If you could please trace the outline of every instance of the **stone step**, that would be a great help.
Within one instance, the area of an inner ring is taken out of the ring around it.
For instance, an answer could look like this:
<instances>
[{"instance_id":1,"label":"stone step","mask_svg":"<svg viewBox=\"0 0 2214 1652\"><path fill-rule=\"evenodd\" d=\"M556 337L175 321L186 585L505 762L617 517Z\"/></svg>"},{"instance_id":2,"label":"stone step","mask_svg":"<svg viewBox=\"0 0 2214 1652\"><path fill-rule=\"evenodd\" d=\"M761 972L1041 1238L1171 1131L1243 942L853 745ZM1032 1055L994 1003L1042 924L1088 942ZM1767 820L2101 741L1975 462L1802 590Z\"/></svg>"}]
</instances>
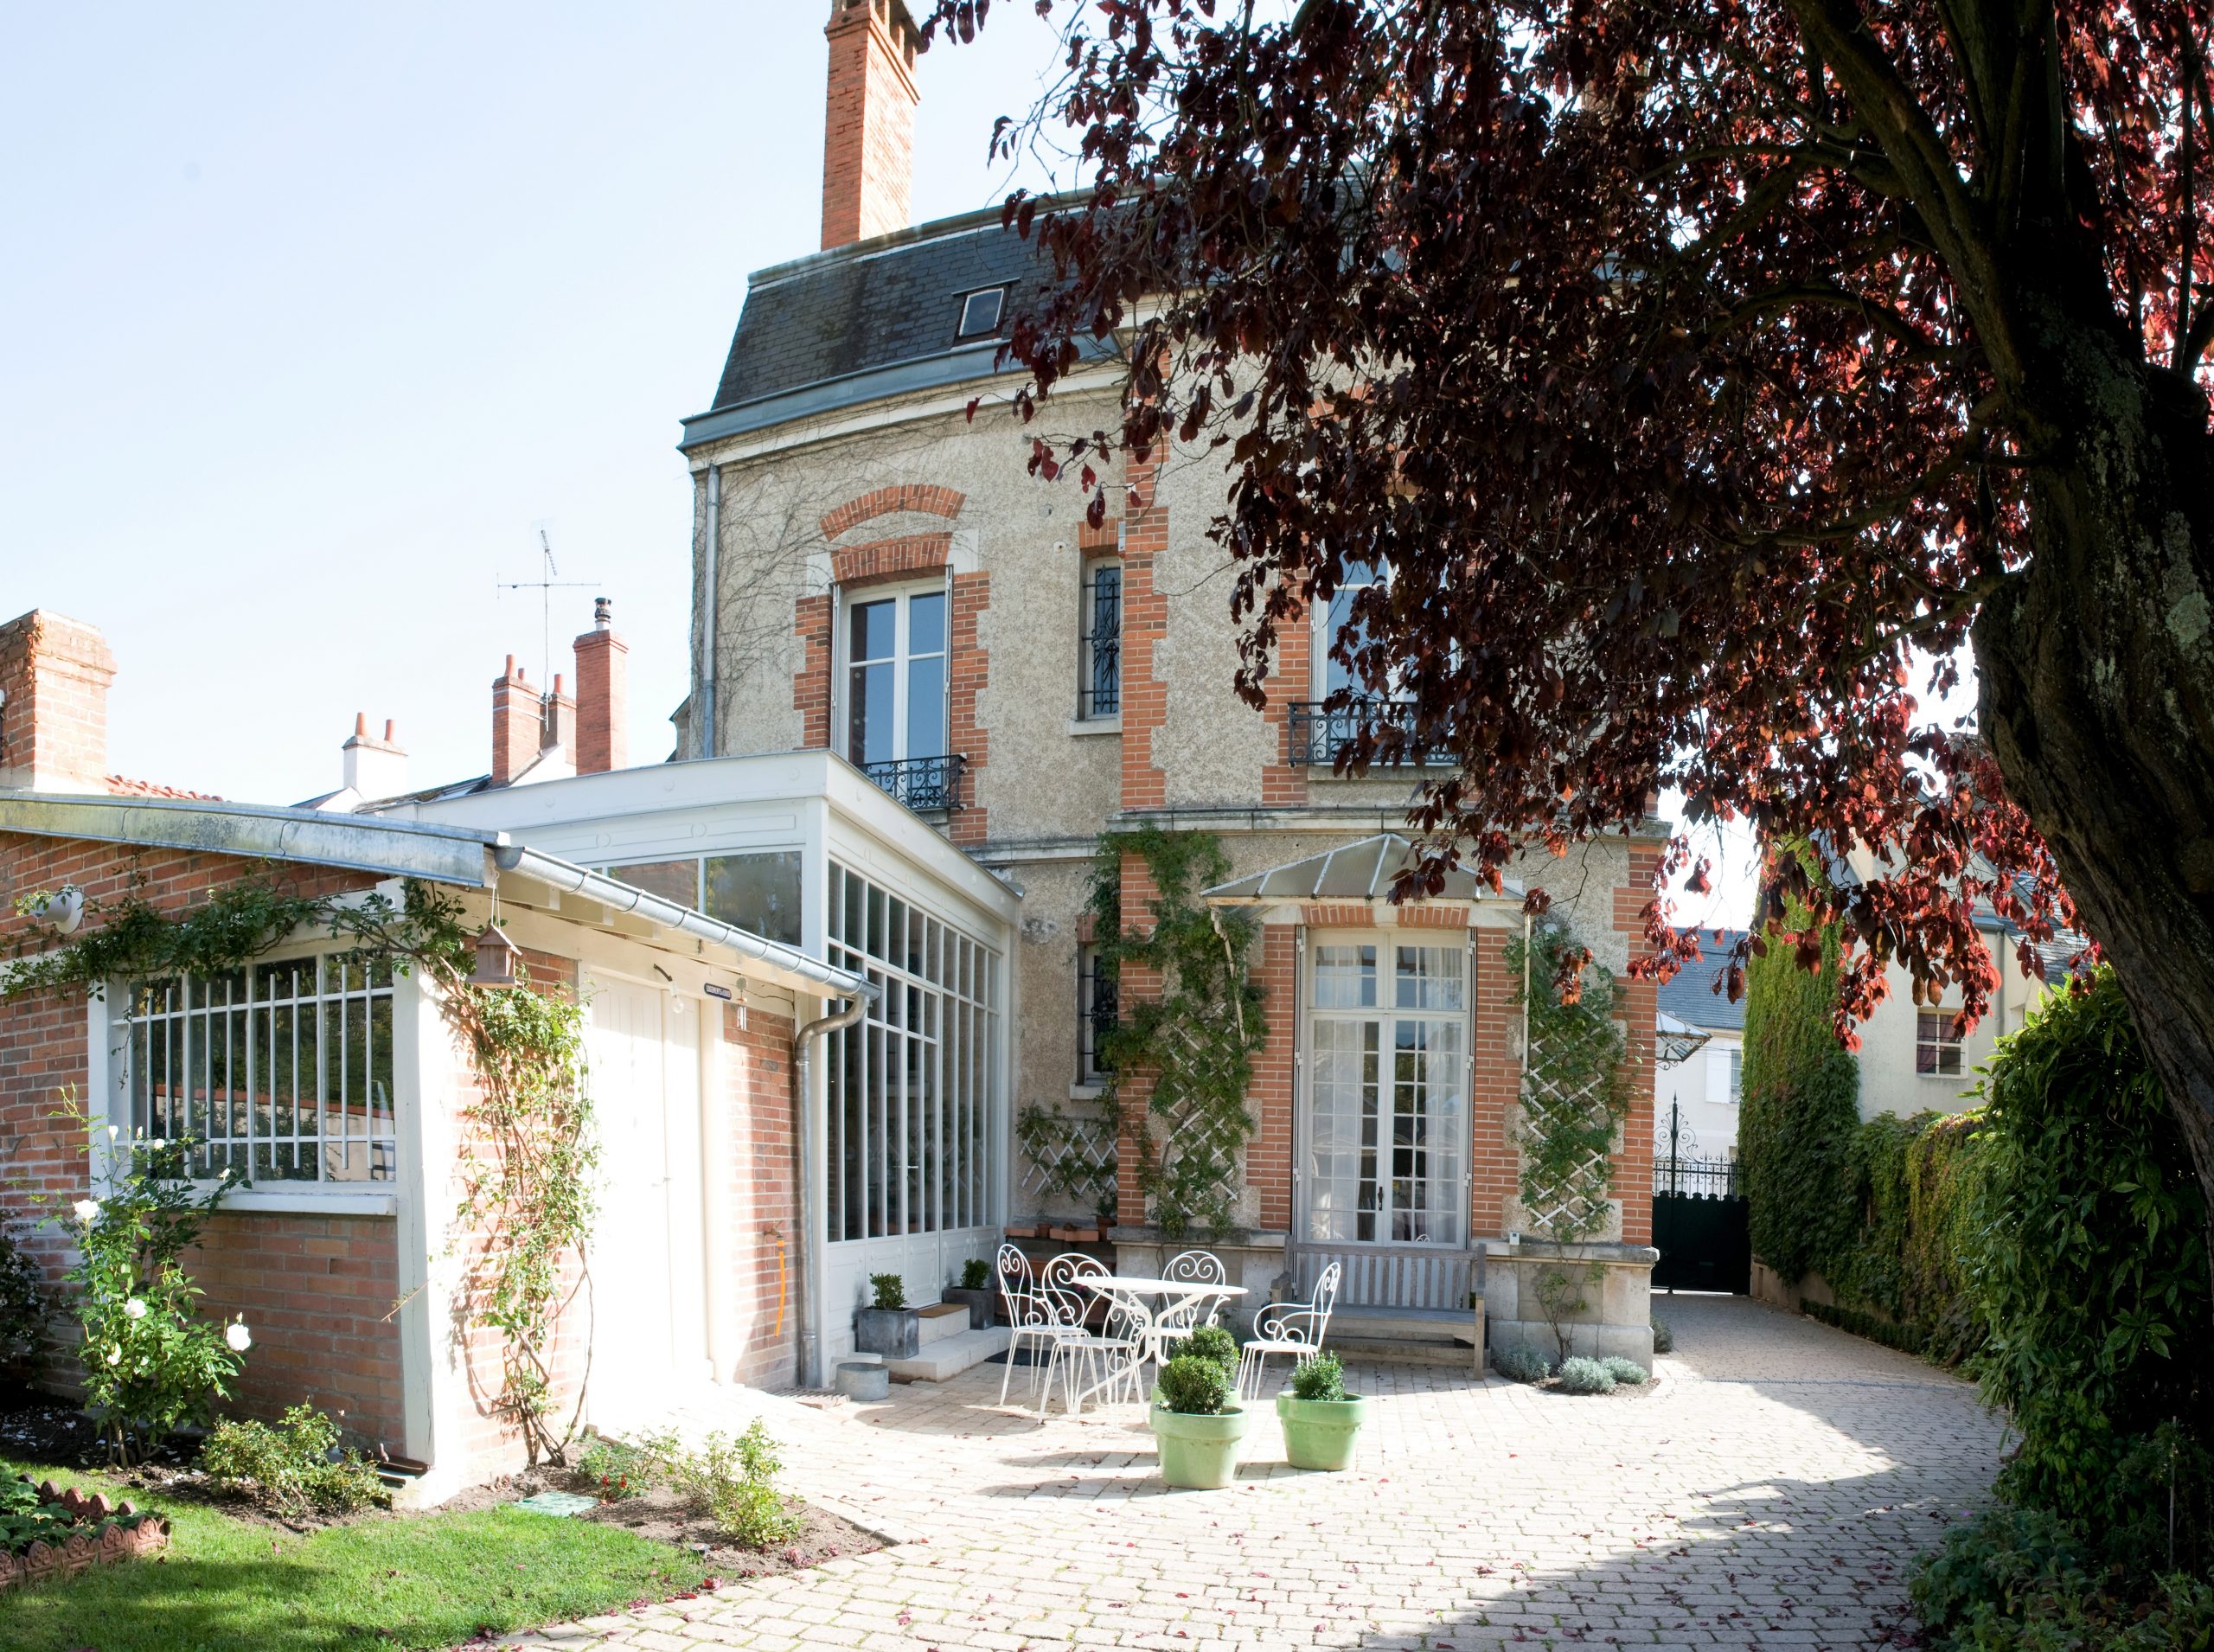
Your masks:
<instances>
[{"instance_id":1,"label":"stone step","mask_svg":"<svg viewBox=\"0 0 2214 1652\"><path fill-rule=\"evenodd\" d=\"M959 1334L934 1340L927 1339L915 1358L887 1360L886 1367L894 1380L902 1381L925 1380L940 1383L1008 1349L1011 1334L1005 1327L982 1329L963 1330Z\"/></svg>"},{"instance_id":2,"label":"stone step","mask_svg":"<svg viewBox=\"0 0 2214 1652\"><path fill-rule=\"evenodd\" d=\"M970 1329L969 1309L965 1304L940 1302L917 1309L918 1341L923 1348L968 1333Z\"/></svg>"}]
</instances>

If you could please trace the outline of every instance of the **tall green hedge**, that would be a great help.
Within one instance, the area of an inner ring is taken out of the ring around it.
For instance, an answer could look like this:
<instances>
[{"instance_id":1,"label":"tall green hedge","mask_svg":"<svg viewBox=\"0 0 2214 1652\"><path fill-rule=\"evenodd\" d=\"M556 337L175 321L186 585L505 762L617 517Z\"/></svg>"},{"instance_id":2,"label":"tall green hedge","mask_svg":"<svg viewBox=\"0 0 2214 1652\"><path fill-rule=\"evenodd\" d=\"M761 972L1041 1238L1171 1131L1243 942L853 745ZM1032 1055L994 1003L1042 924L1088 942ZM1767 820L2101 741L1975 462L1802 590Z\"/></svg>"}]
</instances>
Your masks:
<instances>
[{"instance_id":1,"label":"tall green hedge","mask_svg":"<svg viewBox=\"0 0 2214 1652\"><path fill-rule=\"evenodd\" d=\"M1788 1283L1795 1284L1849 1244L1856 1221L1851 1143L1859 1123L1857 1062L1836 1041L1831 1020L1838 989L1838 942L1833 929L1823 936L1820 970L1802 970L1788 949L1770 938L1749 964L1738 1143L1754 1253ZM1791 927L1804 923L1805 912L1795 906L1787 921Z\"/></svg>"}]
</instances>

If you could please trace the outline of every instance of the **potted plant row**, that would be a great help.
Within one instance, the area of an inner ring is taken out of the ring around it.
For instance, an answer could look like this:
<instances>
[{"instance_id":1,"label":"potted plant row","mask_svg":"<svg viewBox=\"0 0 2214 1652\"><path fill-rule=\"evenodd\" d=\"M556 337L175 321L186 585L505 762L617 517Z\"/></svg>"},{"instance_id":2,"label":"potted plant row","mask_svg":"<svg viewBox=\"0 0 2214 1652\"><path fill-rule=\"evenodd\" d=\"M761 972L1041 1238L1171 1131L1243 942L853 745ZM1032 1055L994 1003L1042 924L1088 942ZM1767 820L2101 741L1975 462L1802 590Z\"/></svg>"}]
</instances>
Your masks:
<instances>
[{"instance_id":1,"label":"potted plant row","mask_svg":"<svg viewBox=\"0 0 2214 1652\"><path fill-rule=\"evenodd\" d=\"M1162 1366L1154 1394L1150 1421L1163 1480L1171 1487L1191 1489L1218 1489L1233 1483L1241 1444L1250 1425L1250 1415L1235 1399L1234 1380L1238 1354L1235 1341L1220 1327L1202 1326L1177 1345L1173 1356Z\"/></svg>"}]
</instances>

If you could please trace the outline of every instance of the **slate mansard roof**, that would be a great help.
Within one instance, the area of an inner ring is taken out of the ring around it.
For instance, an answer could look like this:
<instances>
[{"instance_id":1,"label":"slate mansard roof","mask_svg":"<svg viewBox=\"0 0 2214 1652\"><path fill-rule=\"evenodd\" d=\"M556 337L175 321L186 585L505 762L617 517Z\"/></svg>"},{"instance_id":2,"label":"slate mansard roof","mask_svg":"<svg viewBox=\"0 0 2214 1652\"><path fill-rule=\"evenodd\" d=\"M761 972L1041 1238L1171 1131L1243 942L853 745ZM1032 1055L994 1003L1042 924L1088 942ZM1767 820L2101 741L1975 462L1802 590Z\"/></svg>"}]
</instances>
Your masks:
<instances>
[{"instance_id":1,"label":"slate mansard roof","mask_svg":"<svg viewBox=\"0 0 2214 1652\"><path fill-rule=\"evenodd\" d=\"M1701 926L1699 932L1704 957L1700 962L1684 965L1674 976L1657 988L1656 1008L1660 1014L1669 1015L1686 1025L1712 1032L1742 1031L1746 1005L1742 998L1733 1004L1724 993L1712 990L1721 960L1746 932Z\"/></svg>"},{"instance_id":2,"label":"slate mansard roof","mask_svg":"<svg viewBox=\"0 0 2214 1652\"><path fill-rule=\"evenodd\" d=\"M754 273L711 409L684 420L681 449L893 394L993 376L1006 317L1052 279L1051 264L1035 243L1001 226L995 208L791 260ZM957 338L963 295L991 287L1013 288L997 333L969 341Z\"/></svg>"}]
</instances>

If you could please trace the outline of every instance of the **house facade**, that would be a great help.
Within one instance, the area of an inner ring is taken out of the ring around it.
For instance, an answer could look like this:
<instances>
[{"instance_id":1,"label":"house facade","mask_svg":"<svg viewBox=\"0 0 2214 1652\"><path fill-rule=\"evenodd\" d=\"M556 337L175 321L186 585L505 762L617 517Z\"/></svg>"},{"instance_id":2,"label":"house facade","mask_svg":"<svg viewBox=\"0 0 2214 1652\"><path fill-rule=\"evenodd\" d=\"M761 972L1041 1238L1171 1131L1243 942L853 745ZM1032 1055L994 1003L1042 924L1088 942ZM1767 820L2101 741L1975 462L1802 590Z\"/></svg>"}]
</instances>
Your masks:
<instances>
[{"instance_id":1,"label":"house facade","mask_svg":"<svg viewBox=\"0 0 2214 1652\"><path fill-rule=\"evenodd\" d=\"M1043 1113L1065 1128L1025 1133L1113 1167L1113 1246L1125 1265L1144 1268L1186 1240L1154 1225L1130 1141L1087 1144L1104 1000L1088 912L1104 836L1146 825L1214 836L1232 872L1207 898L1253 913L1268 1033L1247 1101L1255 1125L1240 1156L1232 1231L1213 1240L1255 1299L1306 1290L1329 1260L1344 1265L1347 1325L1372 1307L1379 1341L1421 1335L1384 1309L1458 1315L1481 1293L1497 1341L1531 1325L1517 1237L1540 1226L1517 1196L1522 1021L1509 951L1526 932L1522 905L1464 885L1444 899L1392 901L1414 771L1345 777L1334 765L1355 719L1401 714L1386 698L1324 705L1351 685L1329 653L1333 614L1287 630L1264 713L1238 701L1223 553L1206 537L1225 484L1219 459L1170 450L1113 467L1106 523L1088 527L1080 494L1034 478L995 359L1007 318L1040 276L1031 247L989 213L909 227L905 140L918 95L912 22L899 0L836 0L832 8L822 250L754 275L710 407L683 426L694 493L693 692L677 716L680 755L706 764L816 753L859 773L1019 897L1018 937L1008 951L1008 1117ZM1654 1004L1651 984L1624 980L1621 999L1637 1096L1616 1154L1616 1219L1592 1251L1610 1278L1586 1336L1609 1352L1646 1353ZM1510 868L1511 893L1545 891L1554 918L1618 974L1629 962L1666 829L1646 819L1605 840ZM1116 368L1105 362L1064 380L1039 417L1051 432L1114 426ZM1089 1218L1053 1194L1070 1180L1019 1150L1006 1169L1011 1216ZM1115 864L1126 922L1142 923L1153 892L1142 860ZM826 1164L865 1135L826 1098ZM1124 1113L1145 1099L1142 1073L1121 1081ZM897 1171L861 1153L863 1179ZM1124 1004L1150 986L1119 981Z\"/></svg>"},{"instance_id":2,"label":"house facade","mask_svg":"<svg viewBox=\"0 0 2214 1652\"><path fill-rule=\"evenodd\" d=\"M1722 1164L1737 1158L1744 1057L1744 1002L1717 990L1712 964L1686 967L1657 989L1656 1004L1664 1057L1655 1079L1655 1162L1665 1164L1672 1156L1680 1163ZM1744 932L1722 929L1702 932L1702 944L1709 957L1724 956Z\"/></svg>"}]
</instances>

